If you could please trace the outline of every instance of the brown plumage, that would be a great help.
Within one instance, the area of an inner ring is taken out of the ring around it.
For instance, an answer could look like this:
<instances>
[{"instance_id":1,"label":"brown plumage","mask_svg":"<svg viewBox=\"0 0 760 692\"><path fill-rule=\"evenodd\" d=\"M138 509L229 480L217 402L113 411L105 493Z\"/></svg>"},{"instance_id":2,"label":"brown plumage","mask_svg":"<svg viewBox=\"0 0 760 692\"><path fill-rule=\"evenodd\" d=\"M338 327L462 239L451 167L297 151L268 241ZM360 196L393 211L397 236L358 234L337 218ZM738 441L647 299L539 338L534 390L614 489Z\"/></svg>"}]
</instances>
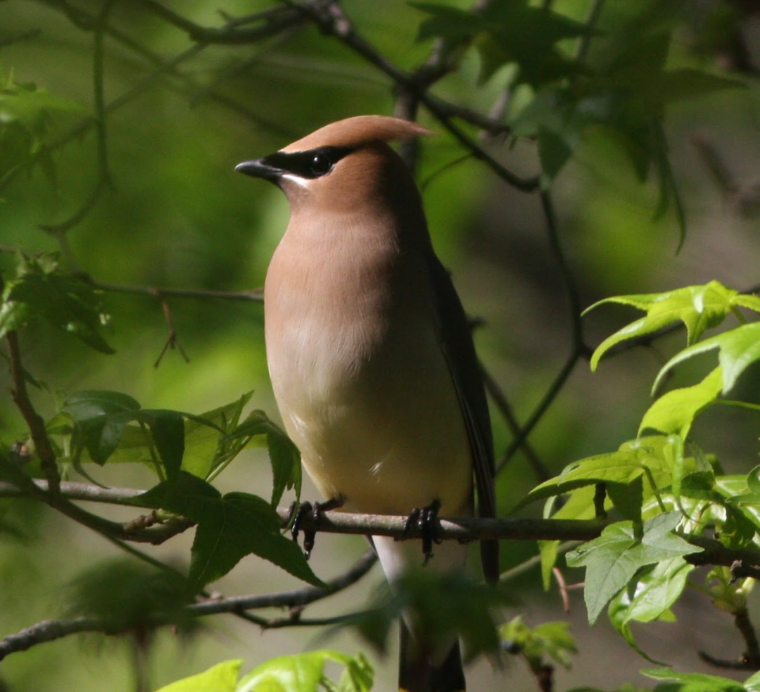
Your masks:
<instances>
[{"instance_id":1,"label":"brown plumage","mask_svg":"<svg viewBox=\"0 0 760 692\"><path fill-rule=\"evenodd\" d=\"M429 131L415 123L379 116L361 116L332 123L265 158L239 165L241 172L271 180L283 189L291 206L291 220L270 264L265 285L265 326L268 363L274 391L286 429L299 448L307 471L326 498L342 500L344 510L401 515L439 501L441 516L465 516L473 512L473 476L477 486L479 515L495 517L492 440L486 400L466 317L450 278L433 251L419 193L404 162L386 143L404 137L426 135ZM403 627L400 685L411 692L446 692L465 688L456 641L429 651L410 617ZM409 566L423 563L419 544L375 537L373 541L391 584ZM467 548L451 541L436 547L430 567L444 571L463 567ZM487 580L494 581L499 573L496 542L484 542L481 552Z\"/></svg>"}]
</instances>

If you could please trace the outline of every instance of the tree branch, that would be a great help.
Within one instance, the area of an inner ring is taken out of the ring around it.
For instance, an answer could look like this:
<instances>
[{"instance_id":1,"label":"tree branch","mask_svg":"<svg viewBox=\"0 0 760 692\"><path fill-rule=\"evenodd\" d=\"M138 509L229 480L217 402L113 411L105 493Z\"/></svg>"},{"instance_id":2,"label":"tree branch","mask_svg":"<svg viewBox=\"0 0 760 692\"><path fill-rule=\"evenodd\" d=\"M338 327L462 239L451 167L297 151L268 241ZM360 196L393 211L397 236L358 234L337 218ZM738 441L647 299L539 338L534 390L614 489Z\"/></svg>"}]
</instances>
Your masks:
<instances>
[{"instance_id":1,"label":"tree branch","mask_svg":"<svg viewBox=\"0 0 760 692\"><path fill-rule=\"evenodd\" d=\"M200 44L218 44L235 45L252 43L277 35L285 30L307 23L302 13L283 7L276 7L241 18L230 20L222 28L207 28L194 23L153 0L140 0L141 4L165 21L187 33L190 39ZM241 25L257 23L256 27L239 28Z\"/></svg>"},{"instance_id":2,"label":"tree branch","mask_svg":"<svg viewBox=\"0 0 760 692\"><path fill-rule=\"evenodd\" d=\"M248 610L267 608L302 608L306 605L325 598L352 585L361 579L377 561L374 551L370 550L345 572L328 581L324 588L310 587L270 594L205 600L185 607L182 613L190 617L202 617L219 614L244 614ZM43 621L0 640L0 661L10 654L27 650L38 644L52 641L82 632L96 632L113 635L127 632L118 628L106 618L78 617L72 619ZM280 620L267 620L252 615L253 622L264 628L276 628L286 626L324 624L322 620L313 622L291 618ZM153 623L155 627L172 624L159 616ZM341 620L352 616L340 616Z\"/></svg>"},{"instance_id":3,"label":"tree branch","mask_svg":"<svg viewBox=\"0 0 760 692\"><path fill-rule=\"evenodd\" d=\"M269 594L246 596L241 596L219 599L209 599L202 602L188 606L187 611L194 616L201 616L225 613L236 613L254 609L287 607L291 608L304 606L327 597L352 585L365 576L377 561L377 557L373 550L369 550L348 570L334 579L327 581L325 587L309 587Z\"/></svg>"},{"instance_id":4,"label":"tree branch","mask_svg":"<svg viewBox=\"0 0 760 692\"><path fill-rule=\"evenodd\" d=\"M456 540L467 542L486 539L588 541L598 537L610 521L519 518L488 519L468 517L441 518L438 536L443 540ZM408 516L357 514L331 511L322 513L317 520L309 513L303 515L300 529L328 533L355 535L380 535L403 539L419 539L423 537L420 527L406 527ZM718 541L703 536L683 535L683 539L704 550L684 557L690 564L701 565L707 564L732 566L739 560L745 567L760 566L760 550L750 548L738 549L728 548ZM79 500L123 504L124 500L138 496L145 491L128 488L102 488L81 483L60 482L61 499L71 508L84 512L69 500ZM123 524L108 521L85 512L90 521L96 519L105 523L103 533L121 540L151 543L159 543L194 524L188 520L181 518L131 534ZM0 497L31 497L30 493L9 482L0 482ZM290 508L278 508L283 529L287 527L290 517ZM36 487L45 492L49 484L43 480L34 480ZM88 518L80 522L88 526ZM75 513L72 518L80 520Z\"/></svg>"},{"instance_id":5,"label":"tree branch","mask_svg":"<svg viewBox=\"0 0 760 692\"><path fill-rule=\"evenodd\" d=\"M337 0L328 0L324 2L311 1L302 4L291 0L281 0L289 6L299 11L318 25L323 32L334 37L392 79L396 86L410 91L453 136L479 160L485 164L500 178L517 189L528 192L534 192L538 187L538 177L523 178L515 174L502 165L452 122L452 117L461 117L465 114L459 109L449 110L448 104L429 95L425 87L416 82L413 77L402 71L371 45L355 28L345 14Z\"/></svg>"},{"instance_id":6,"label":"tree branch","mask_svg":"<svg viewBox=\"0 0 760 692\"><path fill-rule=\"evenodd\" d=\"M13 387L11 394L14 403L22 415L29 429L31 438L43 470L48 480L48 492L54 499L60 495L60 477L57 465L56 456L46 432L44 421L34 408L29 397L21 357L17 333L11 330L7 335L10 366Z\"/></svg>"}]
</instances>

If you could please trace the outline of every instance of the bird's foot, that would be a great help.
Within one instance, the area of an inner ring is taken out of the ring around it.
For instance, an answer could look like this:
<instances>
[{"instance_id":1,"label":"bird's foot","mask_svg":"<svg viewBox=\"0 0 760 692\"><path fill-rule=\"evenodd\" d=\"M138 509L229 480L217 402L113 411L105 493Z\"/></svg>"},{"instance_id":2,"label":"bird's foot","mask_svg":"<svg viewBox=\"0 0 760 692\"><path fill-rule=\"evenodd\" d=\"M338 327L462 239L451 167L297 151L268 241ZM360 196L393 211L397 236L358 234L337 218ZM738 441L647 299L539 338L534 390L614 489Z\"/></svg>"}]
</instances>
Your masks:
<instances>
[{"instance_id":1,"label":"bird's foot","mask_svg":"<svg viewBox=\"0 0 760 692\"><path fill-rule=\"evenodd\" d=\"M314 547L316 533L322 512L337 508L342 505L342 499L336 498L321 503L317 502L312 503L307 501L299 503L292 502L289 512L289 522L291 525L291 535L293 540L297 542L299 534L303 531L303 547L305 556L308 560ZM307 517L311 519L311 525L309 529L301 527Z\"/></svg>"},{"instance_id":2,"label":"bird's foot","mask_svg":"<svg viewBox=\"0 0 760 692\"><path fill-rule=\"evenodd\" d=\"M404 530L404 538L408 538L411 533L418 531L421 535L423 552L426 564L433 555L432 548L434 543L439 544L443 541L439 537L438 526L438 512L440 508L440 501L434 500L431 504L425 507L413 509L405 523Z\"/></svg>"}]
</instances>

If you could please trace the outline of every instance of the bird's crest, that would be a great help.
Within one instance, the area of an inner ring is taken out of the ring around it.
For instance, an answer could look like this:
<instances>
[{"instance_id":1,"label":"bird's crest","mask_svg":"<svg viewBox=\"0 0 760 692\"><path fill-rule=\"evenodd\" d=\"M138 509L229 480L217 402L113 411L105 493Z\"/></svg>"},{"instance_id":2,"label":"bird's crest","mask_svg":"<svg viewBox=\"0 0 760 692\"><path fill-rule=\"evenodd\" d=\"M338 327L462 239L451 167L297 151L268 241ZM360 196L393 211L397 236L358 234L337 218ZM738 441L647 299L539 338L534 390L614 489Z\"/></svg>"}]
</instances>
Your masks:
<instances>
[{"instance_id":1,"label":"bird's crest","mask_svg":"<svg viewBox=\"0 0 760 692\"><path fill-rule=\"evenodd\" d=\"M287 152L293 152L311 150L322 146L357 147L374 142L387 142L405 138L430 135L435 133L414 122L386 116L370 115L352 117L328 124L303 138L286 146L280 151Z\"/></svg>"}]
</instances>

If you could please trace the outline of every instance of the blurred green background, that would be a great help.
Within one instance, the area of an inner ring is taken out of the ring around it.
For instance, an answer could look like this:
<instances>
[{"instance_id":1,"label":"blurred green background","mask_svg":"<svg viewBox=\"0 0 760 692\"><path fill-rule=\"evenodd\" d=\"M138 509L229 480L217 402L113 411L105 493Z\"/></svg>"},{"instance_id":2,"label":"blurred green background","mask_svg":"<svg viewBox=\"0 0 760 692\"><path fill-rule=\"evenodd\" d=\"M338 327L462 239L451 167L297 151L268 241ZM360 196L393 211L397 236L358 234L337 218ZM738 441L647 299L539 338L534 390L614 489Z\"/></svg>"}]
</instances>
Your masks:
<instances>
[{"instance_id":1,"label":"blurred green background","mask_svg":"<svg viewBox=\"0 0 760 692\"><path fill-rule=\"evenodd\" d=\"M76 266L100 281L128 286L247 291L262 286L269 258L288 221L287 203L278 189L234 173L235 163L269 153L330 121L363 113L393 114L394 92L390 80L350 50L306 23L254 45L197 45L141 2L114 2L104 43L104 77L108 163L111 180L90 212L66 234ZM653 12L672 34L667 65L694 67L734 77L745 85L668 106L665 122L669 153L686 212L687 236L681 251L673 209L655 220L658 191L653 175L641 185L618 138L601 128L588 131L571 161L553 184L560 236L584 308L609 295L662 291L715 278L740 291L758 283L759 121L756 74L760 19L750 3L698 2L605 3L589 60L600 60L639 18ZM571 349L571 313L538 198L510 188L472 158L423 110L420 120L442 134L424 141L418 171L434 244L453 276L468 313L485 321L476 338L481 358L508 398L519 421L528 419L560 370ZM153 298L106 291L102 299L113 319L105 335L117 354L101 355L39 323L21 334L25 365L48 389L33 395L41 413L50 417L63 397L82 388L125 391L146 406L202 413L255 389L253 404L276 417L265 361L261 304L254 302L169 297L172 321L189 362L173 349L154 367L169 332L160 303ZM580 362L529 440L552 475L572 460L611 450L635 435L654 375L682 334L604 362L595 376ZM83 568L118 551L102 539L29 502L5 503L0 543L0 636L65 612L68 584ZM0 71L18 83L30 82L93 111L93 32L88 29L102 4L94 1L8 0L0 4ZM4 272L12 271L14 246L30 252L59 249L59 243L39 226L61 223L78 211L99 181L95 127L68 135L87 115L60 112L49 121L46 142L67 138L53 153L58 183L52 186L39 166L10 177L0 189L0 260ZM328 644L352 654L362 645L352 637L296 628L264 632L227 617L210 618L191 639L161 631L149 656L154 688L226 658L243 657L245 670L274 655ZM12 691L132 689L130 647L118 639L93 636L68 638L7 659L0 669L0 679ZM698 649L729 658L741 652L739 636L695 593L678 607L679 623L651 625L641 636L645 649L678 667L699 668ZM574 592L570 617L581 651L574 671L559 673L558 688L583 684L612 687L627 680L645 684L634 672L646 664L604 624L588 630L580 592ZM406 2L346 0L344 9L367 39L396 65L409 70L424 62L433 43L414 41L424 15ZM710 412L699 443L718 453L727 470L746 471L757 463L756 424L747 413ZM486 113L510 84L509 67L481 86L478 55L468 50L457 69L434 86L436 95ZM297 587L296 580L255 558L247 558L215 587L227 595ZM274 6L259 0L165 0L160 4L203 26ZM565 618L557 593L543 594L535 570L516 583L517 609L529 623ZM271 481L264 453L253 449L220 477L218 487L268 495ZM312 564L323 579L338 573L365 549L363 540L323 536ZM498 478L499 505L504 516L539 480L519 453ZM533 143L487 141L483 145L515 172L530 176L540 171ZM585 317L586 343L591 347L634 315L612 306ZM330 615L361 607L381 578L375 572L361 584L308 613ZM91 471L102 483L146 488L151 480L141 468L106 468ZM7 448L25 428L8 395L0 398L0 442ZM183 536L154 553L179 565L187 564L191 537ZM592 2L554 1L554 10L583 20ZM504 569L536 552L528 542L504 549ZM497 457L513 437L499 414L493 413ZM719 182L706 163L706 150L721 158L733 180ZM390 689L395 672L392 657L380 663L378 690ZM511 689L530 689L530 676L516 664L508 673ZM495 675L483 664L476 673L482 687ZM6 393L11 385L3 368L0 387ZM755 392L757 377L742 385ZM525 94L516 90L514 110ZM317 497L306 484L304 497Z\"/></svg>"}]
</instances>

